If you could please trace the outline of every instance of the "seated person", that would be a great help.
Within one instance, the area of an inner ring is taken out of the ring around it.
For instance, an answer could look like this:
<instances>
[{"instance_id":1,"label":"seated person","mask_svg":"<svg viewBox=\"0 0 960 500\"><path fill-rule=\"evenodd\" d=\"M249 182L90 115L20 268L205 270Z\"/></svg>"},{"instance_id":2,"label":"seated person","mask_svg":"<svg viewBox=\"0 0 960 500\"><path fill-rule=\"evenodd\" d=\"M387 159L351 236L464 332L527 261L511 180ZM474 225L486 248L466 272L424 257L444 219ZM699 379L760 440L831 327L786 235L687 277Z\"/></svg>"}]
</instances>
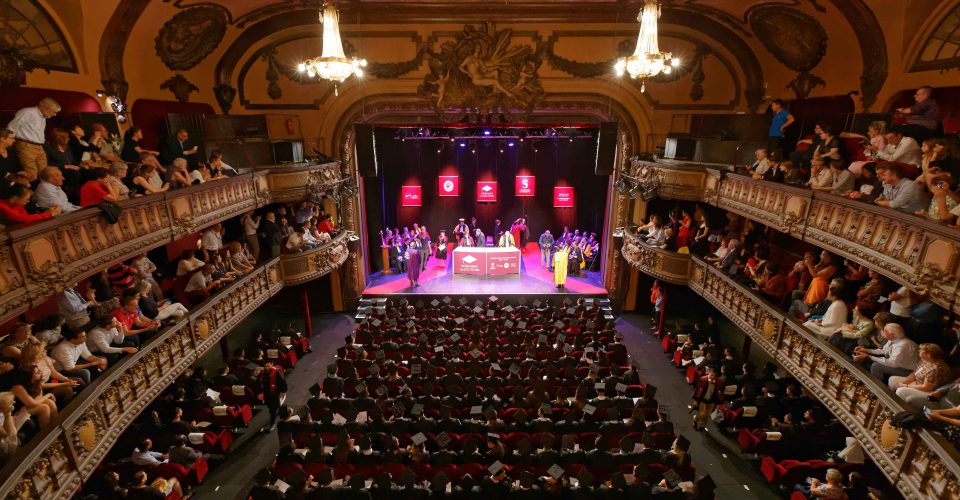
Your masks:
<instances>
[{"instance_id":1,"label":"seated person","mask_svg":"<svg viewBox=\"0 0 960 500\"><path fill-rule=\"evenodd\" d=\"M28 213L25 207L29 203L32 192L29 188L19 184L14 184L2 189L2 199L0 199L0 222L8 224L22 224L41 221L50 219L60 214L62 210L61 207L54 206L47 211L34 214Z\"/></svg>"},{"instance_id":2,"label":"seated person","mask_svg":"<svg viewBox=\"0 0 960 500\"><path fill-rule=\"evenodd\" d=\"M903 167L896 164L890 164L887 169L884 180L884 190L880 197L875 200L876 205L888 207L912 214L928 208L928 201L919 187L913 182L906 178Z\"/></svg>"},{"instance_id":3,"label":"seated person","mask_svg":"<svg viewBox=\"0 0 960 500\"><path fill-rule=\"evenodd\" d=\"M88 350L92 353L103 355L110 362L115 362L120 359L121 355L125 353L132 354L138 351L135 342L126 339L121 330L120 322L113 316L102 316L96 321L97 325L88 332L86 342Z\"/></svg>"},{"instance_id":4,"label":"seated person","mask_svg":"<svg viewBox=\"0 0 960 500\"><path fill-rule=\"evenodd\" d=\"M843 487L843 475L838 469L832 468L827 470L825 477L825 483L816 478L807 478L808 485L797 485L795 489L810 498L821 498L831 500L839 500L846 499L846 493Z\"/></svg>"},{"instance_id":5,"label":"seated person","mask_svg":"<svg viewBox=\"0 0 960 500\"><path fill-rule=\"evenodd\" d=\"M763 148L755 150L755 161L749 169L751 177L755 179L762 179L773 166L769 162L767 156L767 150Z\"/></svg>"},{"instance_id":6,"label":"seated person","mask_svg":"<svg viewBox=\"0 0 960 500\"><path fill-rule=\"evenodd\" d=\"M203 266L204 262L196 257L196 252L193 250L184 250L177 267L176 276L184 276L192 273Z\"/></svg>"},{"instance_id":7,"label":"seated person","mask_svg":"<svg viewBox=\"0 0 960 500\"><path fill-rule=\"evenodd\" d=\"M215 289L221 285L222 281L213 278L214 267L209 264L202 266L201 270L193 274L186 286L185 290L192 298L198 302L206 300Z\"/></svg>"},{"instance_id":8,"label":"seated person","mask_svg":"<svg viewBox=\"0 0 960 500\"><path fill-rule=\"evenodd\" d=\"M94 356L88 349L86 345L87 336L84 330L69 330L64 333L64 340L55 346L50 355L55 361L56 369L69 377L77 378L88 386L92 378L90 368L96 368L102 371L107 368L107 359Z\"/></svg>"},{"instance_id":9,"label":"seated person","mask_svg":"<svg viewBox=\"0 0 960 500\"><path fill-rule=\"evenodd\" d=\"M855 186L855 175L847 169L841 160L831 160L830 165L830 169L832 176L832 183L830 193L839 196L844 196L852 191Z\"/></svg>"},{"instance_id":10,"label":"seated person","mask_svg":"<svg viewBox=\"0 0 960 500\"><path fill-rule=\"evenodd\" d=\"M120 195L116 193L110 179L109 173L106 169L98 167L90 170L88 173L88 181L80 188L80 206L83 207L93 206L105 202L116 202L120 200Z\"/></svg>"},{"instance_id":11,"label":"seated person","mask_svg":"<svg viewBox=\"0 0 960 500\"><path fill-rule=\"evenodd\" d=\"M938 387L949 382L953 377L949 366L944 359L944 351L937 344L925 343L918 347L920 361L913 373L905 377L899 376L891 376L887 385L902 399L907 403L917 407L922 407L928 400L928 396Z\"/></svg>"},{"instance_id":12,"label":"seated person","mask_svg":"<svg viewBox=\"0 0 960 500\"><path fill-rule=\"evenodd\" d=\"M829 337L840 330L847 323L848 309L846 304L839 296L840 289L830 285L827 298L831 302L825 313L821 318L816 318L807 321L802 325L817 335L823 337Z\"/></svg>"},{"instance_id":13,"label":"seated person","mask_svg":"<svg viewBox=\"0 0 960 500\"><path fill-rule=\"evenodd\" d=\"M112 311L112 316L118 320L119 331L137 347L155 334L161 325L158 321L145 317L140 313L138 295L134 290L124 294L120 299L119 307Z\"/></svg>"},{"instance_id":14,"label":"seated person","mask_svg":"<svg viewBox=\"0 0 960 500\"><path fill-rule=\"evenodd\" d=\"M193 448L187 445L186 436L180 435L174 438L173 444L169 449L167 454L169 462L176 463L188 468L192 466L198 460L203 457L203 454L198 452Z\"/></svg>"},{"instance_id":15,"label":"seated person","mask_svg":"<svg viewBox=\"0 0 960 500\"><path fill-rule=\"evenodd\" d=\"M855 348L859 345L869 346L869 338L874 332L876 327L873 318L876 313L877 307L875 303L858 303L854 308L852 322L842 326L839 331L832 334L829 338L829 342L843 351L848 354L852 354Z\"/></svg>"},{"instance_id":16,"label":"seated person","mask_svg":"<svg viewBox=\"0 0 960 500\"><path fill-rule=\"evenodd\" d=\"M859 346L855 347L853 360L859 362L868 359L872 362L870 366L871 374L886 383L889 376L907 376L915 370L920 361L917 343L907 338L903 327L896 323L887 323L882 330L882 335L887 342L879 349L870 349Z\"/></svg>"}]
</instances>

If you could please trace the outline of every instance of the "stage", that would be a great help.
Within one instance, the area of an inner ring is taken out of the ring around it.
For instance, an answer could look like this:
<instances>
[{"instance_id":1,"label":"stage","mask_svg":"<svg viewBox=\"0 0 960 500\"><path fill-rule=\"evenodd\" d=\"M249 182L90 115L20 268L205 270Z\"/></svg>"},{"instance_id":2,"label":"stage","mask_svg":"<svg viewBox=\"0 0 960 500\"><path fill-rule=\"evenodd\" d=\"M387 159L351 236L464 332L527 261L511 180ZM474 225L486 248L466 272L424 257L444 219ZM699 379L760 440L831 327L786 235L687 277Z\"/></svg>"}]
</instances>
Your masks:
<instances>
[{"instance_id":1,"label":"stage","mask_svg":"<svg viewBox=\"0 0 960 500\"><path fill-rule=\"evenodd\" d=\"M420 287L410 288L406 274L390 274L376 273L370 276L370 283L363 292L363 296L379 296L397 294L440 295L454 294L461 295L578 295L607 295L607 290L600 285L600 271L584 271L581 277L568 275L565 288L559 289L553 283L553 272L540 266L540 253L537 244L532 242L527 244L522 256L520 274L488 275L453 275L452 252L448 252L447 261L442 263L432 256L427 264L427 269L420 274Z\"/></svg>"}]
</instances>

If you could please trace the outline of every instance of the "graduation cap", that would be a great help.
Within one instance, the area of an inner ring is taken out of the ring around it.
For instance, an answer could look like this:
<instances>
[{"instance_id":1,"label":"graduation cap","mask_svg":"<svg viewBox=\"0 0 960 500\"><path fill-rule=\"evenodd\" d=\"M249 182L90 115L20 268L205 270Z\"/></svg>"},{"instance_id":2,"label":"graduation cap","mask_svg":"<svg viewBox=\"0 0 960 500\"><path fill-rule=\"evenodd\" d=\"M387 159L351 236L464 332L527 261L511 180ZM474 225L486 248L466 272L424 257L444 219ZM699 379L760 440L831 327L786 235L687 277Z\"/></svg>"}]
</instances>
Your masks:
<instances>
[{"instance_id":1,"label":"graduation cap","mask_svg":"<svg viewBox=\"0 0 960 500\"><path fill-rule=\"evenodd\" d=\"M565 341L566 337L564 334L560 333L558 334L557 335L557 342L562 343Z\"/></svg>"},{"instance_id":2,"label":"graduation cap","mask_svg":"<svg viewBox=\"0 0 960 500\"><path fill-rule=\"evenodd\" d=\"M465 305L469 302L468 301L465 297L461 297L459 300L459 302L461 305Z\"/></svg>"},{"instance_id":3,"label":"graduation cap","mask_svg":"<svg viewBox=\"0 0 960 500\"><path fill-rule=\"evenodd\" d=\"M556 480L559 480L560 476L561 478L565 472L563 468L556 464L553 464L547 471L548 475L549 475Z\"/></svg>"},{"instance_id":4,"label":"graduation cap","mask_svg":"<svg viewBox=\"0 0 960 500\"><path fill-rule=\"evenodd\" d=\"M441 303L438 300L434 299L430 302L430 303L431 306L436 307Z\"/></svg>"},{"instance_id":5,"label":"graduation cap","mask_svg":"<svg viewBox=\"0 0 960 500\"><path fill-rule=\"evenodd\" d=\"M671 489L676 488L682 480L678 473L673 469L669 469L663 473L663 479L667 482Z\"/></svg>"},{"instance_id":6,"label":"graduation cap","mask_svg":"<svg viewBox=\"0 0 960 500\"><path fill-rule=\"evenodd\" d=\"M702 495L711 496L717 485L709 474L707 474L695 482L696 486L695 490Z\"/></svg>"},{"instance_id":7,"label":"graduation cap","mask_svg":"<svg viewBox=\"0 0 960 500\"><path fill-rule=\"evenodd\" d=\"M686 437L682 435L678 435L676 442L678 448L685 452L688 451L691 443Z\"/></svg>"},{"instance_id":8,"label":"graduation cap","mask_svg":"<svg viewBox=\"0 0 960 500\"><path fill-rule=\"evenodd\" d=\"M481 352L477 349L473 349L475 350L470 351L470 355L474 358L476 359L477 358L481 355Z\"/></svg>"},{"instance_id":9,"label":"graduation cap","mask_svg":"<svg viewBox=\"0 0 960 500\"><path fill-rule=\"evenodd\" d=\"M504 465L498 460L489 466L487 469L490 474L494 476L498 475L504 469Z\"/></svg>"},{"instance_id":10,"label":"graduation cap","mask_svg":"<svg viewBox=\"0 0 960 500\"><path fill-rule=\"evenodd\" d=\"M421 309L423 308L424 304L422 300L417 300L417 301L415 304L416 308Z\"/></svg>"},{"instance_id":11,"label":"graduation cap","mask_svg":"<svg viewBox=\"0 0 960 500\"><path fill-rule=\"evenodd\" d=\"M376 351L376 355L375 356L378 361L381 360L383 360L385 357L385 351L382 349Z\"/></svg>"},{"instance_id":12,"label":"graduation cap","mask_svg":"<svg viewBox=\"0 0 960 500\"><path fill-rule=\"evenodd\" d=\"M563 321L559 320L557 320L554 324L555 327L560 328L564 327L565 325Z\"/></svg>"},{"instance_id":13,"label":"graduation cap","mask_svg":"<svg viewBox=\"0 0 960 500\"><path fill-rule=\"evenodd\" d=\"M595 324L596 323L592 320L590 320L586 322L585 326L587 329L591 329L594 328Z\"/></svg>"},{"instance_id":14,"label":"graduation cap","mask_svg":"<svg viewBox=\"0 0 960 500\"><path fill-rule=\"evenodd\" d=\"M378 319L375 319L371 324L375 327L379 327L382 323L382 321Z\"/></svg>"},{"instance_id":15,"label":"graduation cap","mask_svg":"<svg viewBox=\"0 0 960 500\"><path fill-rule=\"evenodd\" d=\"M514 328L512 327L516 324L511 320L507 320L506 322L505 320L504 326L507 328Z\"/></svg>"},{"instance_id":16,"label":"graduation cap","mask_svg":"<svg viewBox=\"0 0 960 500\"><path fill-rule=\"evenodd\" d=\"M593 415L596 410L596 407L592 405L588 404L586 404L583 408L582 412L589 415Z\"/></svg>"},{"instance_id":17,"label":"graduation cap","mask_svg":"<svg viewBox=\"0 0 960 500\"><path fill-rule=\"evenodd\" d=\"M587 346L584 348L584 352L586 353L590 353L594 352L594 348L591 346Z\"/></svg>"},{"instance_id":18,"label":"graduation cap","mask_svg":"<svg viewBox=\"0 0 960 500\"><path fill-rule=\"evenodd\" d=\"M477 306L473 308L473 311L478 314L483 312L483 309L479 306Z\"/></svg>"},{"instance_id":19,"label":"graduation cap","mask_svg":"<svg viewBox=\"0 0 960 500\"><path fill-rule=\"evenodd\" d=\"M309 389L310 394L314 397L318 397L322 392L322 386L318 383L314 383Z\"/></svg>"},{"instance_id":20,"label":"graduation cap","mask_svg":"<svg viewBox=\"0 0 960 500\"><path fill-rule=\"evenodd\" d=\"M520 366L514 363L509 368L510 373L515 374L515 375L519 373L521 368Z\"/></svg>"},{"instance_id":21,"label":"graduation cap","mask_svg":"<svg viewBox=\"0 0 960 500\"><path fill-rule=\"evenodd\" d=\"M447 446L451 442L451 438L447 432L443 432L435 437L435 441L439 447L443 448Z\"/></svg>"},{"instance_id":22,"label":"graduation cap","mask_svg":"<svg viewBox=\"0 0 960 500\"><path fill-rule=\"evenodd\" d=\"M450 482L446 475L442 472L437 473L431 482L431 490L435 492L444 492L447 486Z\"/></svg>"},{"instance_id":23,"label":"graduation cap","mask_svg":"<svg viewBox=\"0 0 960 500\"><path fill-rule=\"evenodd\" d=\"M450 337L452 341L456 342L461 338L459 334L454 332ZM457 318L460 319L462 318Z\"/></svg>"},{"instance_id":24,"label":"graduation cap","mask_svg":"<svg viewBox=\"0 0 960 500\"><path fill-rule=\"evenodd\" d=\"M571 315L572 315L575 313L575 309L571 307L571 308L566 309L566 314Z\"/></svg>"},{"instance_id":25,"label":"graduation cap","mask_svg":"<svg viewBox=\"0 0 960 500\"><path fill-rule=\"evenodd\" d=\"M428 339L427 335L425 333L421 333L421 335L417 337L420 342L426 342Z\"/></svg>"},{"instance_id":26,"label":"graduation cap","mask_svg":"<svg viewBox=\"0 0 960 500\"><path fill-rule=\"evenodd\" d=\"M599 373L600 371L600 367L599 365L594 363L595 364L591 364L589 371L595 373Z\"/></svg>"},{"instance_id":27,"label":"graduation cap","mask_svg":"<svg viewBox=\"0 0 960 500\"><path fill-rule=\"evenodd\" d=\"M501 371L502 369L498 363L491 363L490 368L490 370L495 371Z\"/></svg>"},{"instance_id":28,"label":"graduation cap","mask_svg":"<svg viewBox=\"0 0 960 500\"><path fill-rule=\"evenodd\" d=\"M539 308L542 303L539 299L535 300L534 301L532 304L534 307Z\"/></svg>"},{"instance_id":29,"label":"graduation cap","mask_svg":"<svg viewBox=\"0 0 960 500\"><path fill-rule=\"evenodd\" d=\"M569 354L574 350L574 346L570 344L564 344L563 351L568 354Z\"/></svg>"},{"instance_id":30,"label":"graduation cap","mask_svg":"<svg viewBox=\"0 0 960 500\"><path fill-rule=\"evenodd\" d=\"M508 305L507 306L503 308L503 311L510 313L514 311L514 309L512 306Z\"/></svg>"},{"instance_id":31,"label":"graduation cap","mask_svg":"<svg viewBox=\"0 0 960 500\"><path fill-rule=\"evenodd\" d=\"M551 415L552 413L552 406L548 403L544 403L542 404L541 404L540 408L546 416L547 415Z\"/></svg>"},{"instance_id":32,"label":"graduation cap","mask_svg":"<svg viewBox=\"0 0 960 500\"><path fill-rule=\"evenodd\" d=\"M625 393L627 389L627 386L623 383L617 383L615 386L615 390L619 393Z\"/></svg>"},{"instance_id":33,"label":"graduation cap","mask_svg":"<svg viewBox=\"0 0 960 500\"><path fill-rule=\"evenodd\" d=\"M427 440L426 436L421 432L420 432L412 436L411 437L411 442L412 440L413 444L418 446L421 444L426 442Z\"/></svg>"},{"instance_id":34,"label":"graduation cap","mask_svg":"<svg viewBox=\"0 0 960 500\"><path fill-rule=\"evenodd\" d=\"M495 311L491 309L486 311L486 317L491 317L491 318L495 316Z\"/></svg>"},{"instance_id":35,"label":"graduation cap","mask_svg":"<svg viewBox=\"0 0 960 500\"><path fill-rule=\"evenodd\" d=\"M404 324L405 327L409 329L414 327L416 324L414 321L410 320Z\"/></svg>"},{"instance_id":36,"label":"graduation cap","mask_svg":"<svg viewBox=\"0 0 960 500\"><path fill-rule=\"evenodd\" d=\"M449 303L453 300L448 296L445 296L442 300L443 303L446 304L451 304Z\"/></svg>"},{"instance_id":37,"label":"graduation cap","mask_svg":"<svg viewBox=\"0 0 960 500\"><path fill-rule=\"evenodd\" d=\"M538 343L543 344L547 343L548 342L548 338L547 335L543 334L540 334L538 337Z\"/></svg>"},{"instance_id":38,"label":"graduation cap","mask_svg":"<svg viewBox=\"0 0 960 500\"><path fill-rule=\"evenodd\" d=\"M414 404L410 412L413 415L418 415L422 414L425 405L417 403L419 404Z\"/></svg>"},{"instance_id":39,"label":"graduation cap","mask_svg":"<svg viewBox=\"0 0 960 500\"><path fill-rule=\"evenodd\" d=\"M489 297L489 301L491 302L495 302L500 299L494 295L493 295Z\"/></svg>"},{"instance_id":40,"label":"graduation cap","mask_svg":"<svg viewBox=\"0 0 960 500\"><path fill-rule=\"evenodd\" d=\"M523 296L521 296L521 297L517 299L518 304L523 305L527 304L525 303L527 302L525 297Z\"/></svg>"},{"instance_id":41,"label":"graduation cap","mask_svg":"<svg viewBox=\"0 0 960 500\"><path fill-rule=\"evenodd\" d=\"M520 321L517 323L517 327L521 329L526 329L527 326L527 322L525 321Z\"/></svg>"},{"instance_id":42,"label":"graduation cap","mask_svg":"<svg viewBox=\"0 0 960 500\"><path fill-rule=\"evenodd\" d=\"M483 407L479 405L475 406L471 406L470 410L470 414L473 415L479 415L483 413Z\"/></svg>"},{"instance_id":43,"label":"graduation cap","mask_svg":"<svg viewBox=\"0 0 960 500\"><path fill-rule=\"evenodd\" d=\"M618 471L610 476L610 480L613 487L619 489L626 489L627 485L626 479L623 473Z\"/></svg>"},{"instance_id":44,"label":"graduation cap","mask_svg":"<svg viewBox=\"0 0 960 500\"><path fill-rule=\"evenodd\" d=\"M367 386L365 382L361 380L355 387L357 392L360 393L367 391Z\"/></svg>"},{"instance_id":45,"label":"graduation cap","mask_svg":"<svg viewBox=\"0 0 960 500\"><path fill-rule=\"evenodd\" d=\"M443 346L438 346L434 348L434 352L436 353L440 353L444 351L444 350Z\"/></svg>"},{"instance_id":46,"label":"graduation cap","mask_svg":"<svg viewBox=\"0 0 960 500\"><path fill-rule=\"evenodd\" d=\"M421 373L421 365L419 364L414 364L410 366L410 373L415 375Z\"/></svg>"},{"instance_id":47,"label":"graduation cap","mask_svg":"<svg viewBox=\"0 0 960 500\"><path fill-rule=\"evenodd\" d=\"M606 390L606 384L601 382L594 384L594 389L599 391L600 390Z\"/></svg>"},{"instance_id":48,"label":"graduation cap","mask_svg":"<svg viewBox=\"0 0 960 500\"><path fill-rule=\"evenodd\" d=\"M457 325L459 325L465 322L465 319L461 317L459 317L454 320Z\"/></svg>"},{"instance_id":49,"label":"graduation cap","mask_svg":"<svg viewBox=\"0 0 960 500\"><path fill-rule=\"evenodd\" d=\"M493 441L495 442L500 440L500 435L497 433L487 433L487 438L489 441Z\"/></svg>"}]
</instances>

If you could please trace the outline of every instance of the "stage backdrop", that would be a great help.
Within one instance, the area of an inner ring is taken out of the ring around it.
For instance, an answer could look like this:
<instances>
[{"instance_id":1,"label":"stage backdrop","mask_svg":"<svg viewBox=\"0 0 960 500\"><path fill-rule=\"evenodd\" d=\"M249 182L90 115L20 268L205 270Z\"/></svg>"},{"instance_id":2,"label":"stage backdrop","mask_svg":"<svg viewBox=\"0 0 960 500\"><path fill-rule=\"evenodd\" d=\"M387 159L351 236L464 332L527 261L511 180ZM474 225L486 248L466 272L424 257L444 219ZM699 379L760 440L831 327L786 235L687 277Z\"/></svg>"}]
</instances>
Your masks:
<instances>
[{"instance_id":1,"label":"stage backdrop","mask_svg":"<svg viewBox=\"0 0 960 500\"><path fill-rule=\"evenodd\" d=\"M587 139L567 140L514 141L513 148L504 140L476 141L474 154L468 140L463 148L458 141L396 140L397 128L376 128L375 132L379 177L363 179L366 216L370 244L369 261L372 270L380 270L379 231L385 227L411 227L414 222L425 224L434 240L444 228L450 238L458 218L476 216L483 232L492 238L495 219L499 218L506 227L523 214L527 214L531 238L535 240L547 227L556 235L565 225L595 232L601 237L609 176L594 175L596 141ZM554 208L554 190L556 186L574 187L574 208ZM421 185L422 205L418 207L402 206L401 186ZM477 181L497 181L496 203L477 201ZM536 176L534 196L517 197L515 178L518 174ZM439 176L459 176L459 197L440 197Z\"/></svg>"}]
</instances>

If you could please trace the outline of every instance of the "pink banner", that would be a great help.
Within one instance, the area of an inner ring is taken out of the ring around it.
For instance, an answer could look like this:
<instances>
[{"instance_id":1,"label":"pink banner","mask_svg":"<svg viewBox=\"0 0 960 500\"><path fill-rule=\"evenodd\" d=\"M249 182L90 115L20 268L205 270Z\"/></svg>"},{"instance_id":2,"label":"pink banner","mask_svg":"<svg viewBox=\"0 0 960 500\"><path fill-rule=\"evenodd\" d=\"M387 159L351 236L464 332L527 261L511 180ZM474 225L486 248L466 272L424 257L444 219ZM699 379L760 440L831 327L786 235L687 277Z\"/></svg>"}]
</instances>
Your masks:
<instances>
[{"instance_id":1,"label":"pink banner","mask_svg":"<svg viewBox=\"0 0 960 500\"><path fill-rule=\"evenodd\" d=\"M563 208L572 208L574 205L574 187L554 187L554 207Z\"/></svg>"},{"instance_id":2,"label":"pink banner","mask_svg":"<svg viewBox=\"0 0 960 500\"><path fill-rule=\"evenodd\" d=\"M456 247L453 252L453 274L484 275L496 275L519 274L520 270L521 255L519 250L515 248L482 247L478 248L466 247Z\"/></svg>"},{"instance_id":3,"label":"pink banner","mask_svg":"<svg viewBox=\"0 0 960 500\"><path fill-rule=\"evenodd\" d=\"M497 202L497 181L478 181L477 186L477 202Z\"/></svg>"},{"instance_id":4,"label":"pink banner","mask_svg":"<svg viewBox=\"0 0 960 500\"><path fill-rule=\"evenodd\" d=\"M535 195L535 176L521 176L517 175L515 185L516 196L521 197L529 197Z\"/></svg>"},{"instance_id":5,"label":"pink banner","mask_svg":"<svg viewBox=\"0 0 960 500\"><path fill-rule=\"evenodd\" d=\"M422 205L422 190L420 185L411 185L409 186L401 186L401 192L402 206L418 207Z\"/></svg>"},{"instance_id":6,"label":"pink banner","mask_svg":"<svg viewBox=\"0 0 960 500\"><path fill-rule=\"evenodd\" d=\"M459 180L458 176L439 176L439 196L459 196Z\"/></svg>"}]
</instances>

